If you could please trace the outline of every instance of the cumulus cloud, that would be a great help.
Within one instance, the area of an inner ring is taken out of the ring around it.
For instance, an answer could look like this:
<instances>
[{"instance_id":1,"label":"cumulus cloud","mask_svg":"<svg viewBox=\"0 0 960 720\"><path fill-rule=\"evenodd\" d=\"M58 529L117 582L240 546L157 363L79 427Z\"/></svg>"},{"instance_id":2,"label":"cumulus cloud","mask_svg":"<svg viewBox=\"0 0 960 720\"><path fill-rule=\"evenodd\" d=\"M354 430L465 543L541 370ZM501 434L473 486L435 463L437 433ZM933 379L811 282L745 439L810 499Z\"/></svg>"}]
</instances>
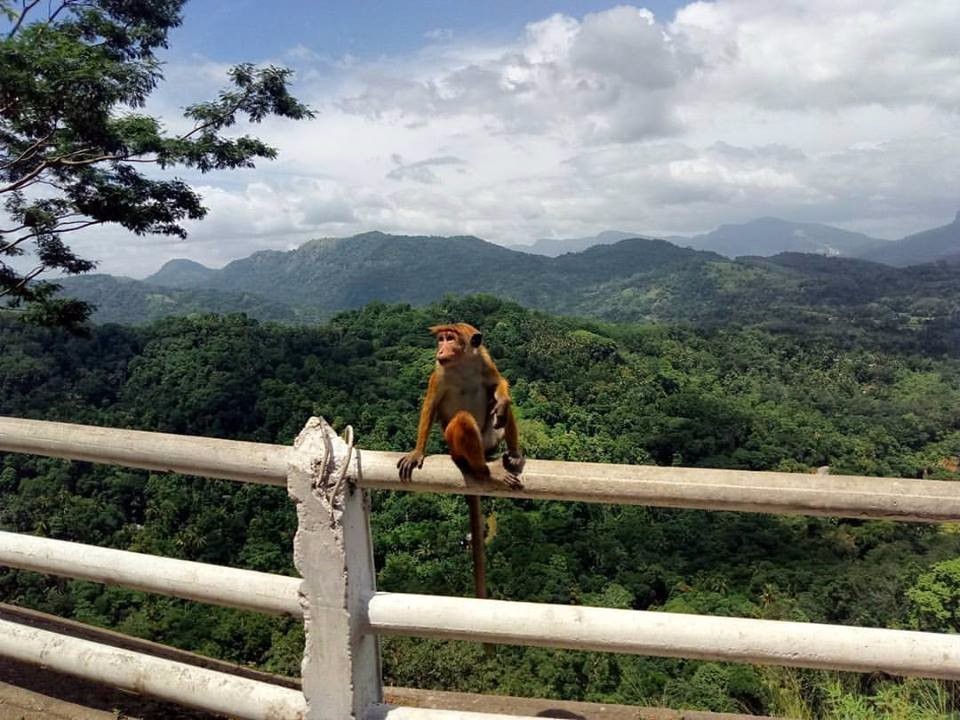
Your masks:
<instances>
[{"instance_id":1,"label":"cumulus cloud","mask_svg":"<svg viewBox=\"0 0 960 720\"><path fill-rule=\"evenodd\" d=\"M464 160L453 156L446 156L431 158L411 163L405 163L400 155L395 153L391 155L391 160L396 166L386 174L387 178L400 181L409 180L427 184L435 184L441 181L432 168L446 166L462 166L466 164Z\"/></svg>"},{"instance_id":2,"label":"cumulus cloud","mask_svg":"<svg viewBox=\"0 0 960 720\"><path fill-rule=\"evenodd\" d=\"M523 37L516 43L480 57L451 57L448 64L398 68L372 68L363 79L362 90L339 101L344 111L382 119L392 113L415 120L441 116L478 115L488 117L500 131L514 133L575 132L580 138L593 142L628 141L672 133L678 129L678 121L673 112L672 91L697 67L696 56L678 47L671 36L649 11L622 5L602 13L589 14L581 21L559 14L528 25Z\"/></svg>"},{"instance_id":3,"label":"cumulus cloud","mask_svg":"<svg viewBox=\"0 0 960 720\"><path fill-rule=\"evenodd\" d=\"M764 215L823 222L891 238L950 221L960 202L960 4L954 0L783 0L717 0L685 4L673 17L659 17L639 6L622 5L577 17L557 13L530 23L515 38L493 42L433 31L418 52L387 58L328 58L317 48L295 47L283 57L262 59L291 65L298 71L296 92L319 111L315 121L294 123L270 119L248 130L279 148L280 159L252 171L185 177L200 188L211 211L186 243L134 239L92 234L87 246L106 271L148 274L169 256L186 256L213 265L263 249L293 247L311 237L350 234L373 229L420 234L474 234L496 242L523 242L538 237L584 236L612 227L665 235L698 232ZM170 59L168 83L151 104L174 128L173 109L214 94L224 75L222 62Z\"/></svg>"},{"instance_id":4,"label":"cumulus cloud","mask_svg":"<svg viewBox=\"0 0 960 720\"><path fill-rule=\"evenodd\" d=\"M906 3L899 0L786 0L774 3L757 0L724 0L715 3L695 2L681 9L668 29L680 42L697 50L705 60L704 71L696 80L694 91L727 100L739 98L767 108L786 109L825 108L835 110L852 105L906 106L918 103L955 113L960 105L960 5L952 0L924 0Z\"/></svg>"}]
</instances>

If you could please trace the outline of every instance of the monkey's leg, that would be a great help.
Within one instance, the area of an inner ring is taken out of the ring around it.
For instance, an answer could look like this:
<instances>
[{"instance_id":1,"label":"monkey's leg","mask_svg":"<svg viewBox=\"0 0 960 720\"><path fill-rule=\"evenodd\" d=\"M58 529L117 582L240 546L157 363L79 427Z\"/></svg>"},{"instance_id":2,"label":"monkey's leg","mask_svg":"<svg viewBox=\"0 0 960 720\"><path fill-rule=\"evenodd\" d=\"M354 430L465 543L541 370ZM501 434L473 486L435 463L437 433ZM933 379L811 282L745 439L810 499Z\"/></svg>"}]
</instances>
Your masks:
<instances>
[{"instance_id":1,"label":"monkey's leg","mask_svg":"<svg viewBox=\"0 0 960 720\"><path fill-rule=\"evenodd\" d=\"M461 411L449 422L444 430L444 434L452 459L464 474L483 480L490 479L490 472L485 462L480 429L474 417L466 411ZM473 556L475 593L478 598L486 598L485 561L485 524L479 496L468 494L467 499L470 517L472 558Z\"/></svg>"},{"instance_id":2,"label":"monkey's leg","mask_svg":"<svg viewBox=\"0 0 960 720\"><path fill-rule=\"evenodd\" d=\"M485 461L483 444L480 429L474 417L468 411L459 411L444 428L444 436L449 449L451 458L462 472L478 480L490 480L490 471Z\"/></svg>"},{"instance_id":3,"label":"monkey's leg","mask_svg":"<svg viewBox=\"0 0 960 720\"><path fill-rule=\"evenodd\" d=\"M464 474L482 481L493 480L512 489L521 489L522 484L516 473L505 463L502 469L495 466L492 470L485 463L486 443L475 417L466 411L459 411L444 428L444 435L453 460Z\"/></svg>"}]
</instances>

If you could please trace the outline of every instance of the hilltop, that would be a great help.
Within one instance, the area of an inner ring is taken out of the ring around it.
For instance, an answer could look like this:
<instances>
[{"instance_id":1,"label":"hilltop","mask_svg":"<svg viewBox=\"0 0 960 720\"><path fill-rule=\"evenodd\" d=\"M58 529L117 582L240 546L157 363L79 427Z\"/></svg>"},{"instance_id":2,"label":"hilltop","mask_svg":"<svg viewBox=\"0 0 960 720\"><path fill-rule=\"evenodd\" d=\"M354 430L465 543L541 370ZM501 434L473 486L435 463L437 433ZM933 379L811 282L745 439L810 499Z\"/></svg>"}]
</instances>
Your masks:
<instances>
[{"instance_id":1,"label":"hilltop","mask_svg":"<svg viewBox=\"0 0 960 720\"><path fill-rule=\"evenodd\" d=\"M348 238L313 240L292 251L262 251L216 270L169 264L149 282L98 276L64 280L68 293L100 305L95 320L138 323L159 317L200 311L245 312L257 318L292 322L319 319L375 301L424 305L451 294L487 293L546 311L621 321L676 323L702 326L757 325L772 327L802 326L833 334L860 332L912 335L935 327L939 343L954 336L955 314L960 311L960 280L948 267L936 265L899 269L857 259L793 253L731 260L713 252L682 248L665 241L633 238L553 258L514 251L471 236L440 237L396 236L375 232ZM172 278L180 287L156 285L156 278Z\"/></svg>"},{"instance_id":2,"label":"hilltop","mask_svg":"<svg viewBox=\"0 0 960 720\"><path fill-rule=\"evenodd\" d=\"M159 271L144 279L145 283L177 288L186 288L201 285L211 277L216 271L192 260L180 258L172 260L166 263Z\"/></svg>"}]
</instances>

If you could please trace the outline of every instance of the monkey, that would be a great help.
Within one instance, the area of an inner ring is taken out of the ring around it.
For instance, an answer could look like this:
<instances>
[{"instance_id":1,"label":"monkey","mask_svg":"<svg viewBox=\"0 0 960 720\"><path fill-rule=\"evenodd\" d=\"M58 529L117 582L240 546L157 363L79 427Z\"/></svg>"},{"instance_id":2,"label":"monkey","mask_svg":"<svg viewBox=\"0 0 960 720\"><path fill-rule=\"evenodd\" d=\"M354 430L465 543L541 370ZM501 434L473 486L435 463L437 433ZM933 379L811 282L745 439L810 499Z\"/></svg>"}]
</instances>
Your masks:
<instances>
[{"instance_id":1,"label":"monkey","mask_svg":"<svg viewBox=\"0 0 960 720\"><path fill-rule=\"evenodd\" d=\"M493 480L515 489L522 487L519 477L525 462L519 446L519 434L513 413L508 381L500 374L487 349L482 344L482 334L474 327L466 323L431 326L430 331L437 339L436 361L421 410L415 449L397 462L401 481L409 481L415 468L422 467L429 432L435 419L439 421L452 459L464 475L479 480ZM506 441L507 451L502 458L503 470L491 472L485 458L495 451L502 439Z\"/></svg>"},{"instance_id":2,"label":"monkey","mask_svg":"<svg viewBox=\"0 0 960 720\"><path fill-rule=\"evenodd\" d=\"M467 323L435 325L429 329L437 341L435 362L421 410L415 449L402 457L397 464L401 481L410 482L414 469L422 467L429 432L435 420L439 420L452 460L465 476L478 480L495 480L514 490L523 487L519 478L526 461L520 449L518 428L513 413L508 381L501 375L485 346L481 332ZM471 494L468 498L473 550L476 597L485 597L483 542L484 526L479 497ZM503 454L501 464L492 471L486 463L486 458L494 453L502 440L506 442L507 452Z\"/></svg>"}]
</instances>

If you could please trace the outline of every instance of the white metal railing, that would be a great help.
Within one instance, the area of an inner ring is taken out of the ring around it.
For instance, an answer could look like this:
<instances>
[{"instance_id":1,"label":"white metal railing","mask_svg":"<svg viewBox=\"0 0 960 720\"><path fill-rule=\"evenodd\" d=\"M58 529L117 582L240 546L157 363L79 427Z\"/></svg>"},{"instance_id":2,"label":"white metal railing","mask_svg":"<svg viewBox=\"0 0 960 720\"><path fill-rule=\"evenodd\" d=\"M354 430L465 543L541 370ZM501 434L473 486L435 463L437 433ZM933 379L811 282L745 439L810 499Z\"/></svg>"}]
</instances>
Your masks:
<instances>
[{"instance_id":1,"label":"white metal railing","mask_svg":"<svg viewBox=\"0 0 960 720\"><path fill-rule=\"evenodd\" d=\"M489 483L466 483L446 456L428 457L409 483L401 483L395 467L401 453L363 451L363 466L359 484L362 488L486 495L613 504L634 504L667 507L933 522L960 520L960 486L951 482L878 477L828 476L789 473L527 460L521 491ZM286 487L291 447L276 445L0 417L0 450L34 454Z\"/></svg>"},{"instance_id":2,"label":"white metal railing","mask_svg":"<svg viewBox=\"0 0 960 720\"><path fill-rule=\"evenodd\" d=\"M353 450L320 420L312 418L292 447L4 418L0 418L0 451L13 451L285 486L297 505L299 524L293 556L303 579L298 579L0 532L0 564L120 585L212 603L303 617L307 633L303 671L303 693L188 666L9 623L0 624L0 654L207 710L248 718L444 718L450 715L441 711L383 706L377 636L393 634L836 669L960 679L960 636L815 624L376 592L368 523L369 504L362 487L780 513L808 514L934 522L960 519L960 484L933 481L528 461L522 491L465 482L446 457L429 458L412 483L400 484L395 467L399 454Z\"/></svg>"},{"instance_id":3,"label":"white metal railing","mask_svg":"<svg viewBox=\"0 0 960 720\"><path fill-rule=\"evenodd\" d=\"M0 655L27 663L138 693L211 712L258 720L276 720L280 718L304 718L306 705L303 694L296 690L123 649L27 626L14 622L0 620Z\"/></svg>"},{"instance_id":4,"label":"white metal railing","mask_svg":"<svg viewBox=\"0 0 960 720\"><path fill-rule=\"evenodd\" d=\"M367 605L369 629L381 635L401 635L519 645L530 645L581 650L767 664L861 672L880 671L900 675L960 680L960 639L956 635L793 622L590 607L376 592Z\"/></svg>"},{"instance_id":5,"label":"white metal railing","mask_svg":"<svg viewBox=\"0 0 960 720\"><path fill-rule=\"evenodd\" d=\"M124 586L128 588L269 614L303 617L298 598L300 580L296 578L94 546L21 534L0 531L0 563L11 567L90 581Z\"/></svg>"}]
</instances>

